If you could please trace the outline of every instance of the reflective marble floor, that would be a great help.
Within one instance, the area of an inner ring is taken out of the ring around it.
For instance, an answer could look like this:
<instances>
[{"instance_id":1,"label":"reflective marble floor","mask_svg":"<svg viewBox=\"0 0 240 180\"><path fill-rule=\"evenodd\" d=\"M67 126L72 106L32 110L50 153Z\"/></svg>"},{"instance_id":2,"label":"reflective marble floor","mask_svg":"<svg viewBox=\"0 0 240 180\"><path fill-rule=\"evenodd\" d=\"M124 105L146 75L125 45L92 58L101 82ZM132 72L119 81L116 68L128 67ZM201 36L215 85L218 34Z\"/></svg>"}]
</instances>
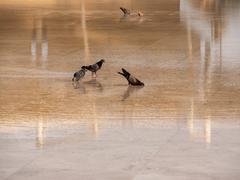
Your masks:
<instances>
[{"instance_id":1,"label":"reflective marble floor","mask_svg":"<svg viewBox=\"0 0 240 180\"><path fill-rule=\"evenodd\" d=\"M240 0L204 0L200 1L190 0L103 0L99 1L87 0L0 0L0 180L66 180L194 180L240 180L240 39ZM72 74L85 64L90 64L103 57L106 62L95 80L89 72L80 83L71 83ZM145 87L141 88L128 87L127 82L116 73L124 67L145 83ZM142 10L144 17L123 17L119 9L120 5L135 11Z\"/></svg>"}]
</instances>

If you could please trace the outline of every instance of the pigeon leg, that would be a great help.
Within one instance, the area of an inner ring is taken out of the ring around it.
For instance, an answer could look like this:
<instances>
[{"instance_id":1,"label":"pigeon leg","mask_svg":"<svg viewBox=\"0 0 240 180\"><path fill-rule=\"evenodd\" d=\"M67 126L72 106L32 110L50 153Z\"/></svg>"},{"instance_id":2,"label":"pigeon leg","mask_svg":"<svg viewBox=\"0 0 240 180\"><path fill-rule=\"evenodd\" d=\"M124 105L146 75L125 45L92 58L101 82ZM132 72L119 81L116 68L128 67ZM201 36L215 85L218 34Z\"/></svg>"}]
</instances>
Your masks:
<instances>
[{"instance_id":1,"label":"pigeon leg","mask_svg":"<svg viewBox=\"0 0 240 180\"><path fill-rule=\"evenodd\" d=\"M92 77L95 78L96 78L96 72L92 72Z\"/></svg>"}]
</instances>

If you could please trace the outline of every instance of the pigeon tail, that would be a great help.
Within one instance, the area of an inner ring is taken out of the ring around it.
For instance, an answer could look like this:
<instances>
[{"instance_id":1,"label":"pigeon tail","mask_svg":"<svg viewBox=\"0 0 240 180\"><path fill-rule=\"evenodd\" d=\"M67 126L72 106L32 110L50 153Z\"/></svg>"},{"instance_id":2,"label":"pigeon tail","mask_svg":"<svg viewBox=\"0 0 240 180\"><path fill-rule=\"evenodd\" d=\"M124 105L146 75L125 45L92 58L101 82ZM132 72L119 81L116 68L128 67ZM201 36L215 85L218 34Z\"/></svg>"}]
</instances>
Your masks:
<instances>
[{"instance_id":1,"label":"pigeon tail","mask_svg":"<svg viewBox=\"0 0 240 180\"><path fill-rule=\"evenodd\" d=\"M129 77L125 74L121 72L118 72L118 74L122 75L124 77L128 80Z\"/></svg>"},{"instance_id":2,"label":"pigeon tail","mask_svg":"<svg viewBox=\"0 0 240 180\"><path fill-rule=\"evenodd\" d=\"M121 72L119 72L117 73L125 77L125 74Z\"/></svg>"}]
</instances>

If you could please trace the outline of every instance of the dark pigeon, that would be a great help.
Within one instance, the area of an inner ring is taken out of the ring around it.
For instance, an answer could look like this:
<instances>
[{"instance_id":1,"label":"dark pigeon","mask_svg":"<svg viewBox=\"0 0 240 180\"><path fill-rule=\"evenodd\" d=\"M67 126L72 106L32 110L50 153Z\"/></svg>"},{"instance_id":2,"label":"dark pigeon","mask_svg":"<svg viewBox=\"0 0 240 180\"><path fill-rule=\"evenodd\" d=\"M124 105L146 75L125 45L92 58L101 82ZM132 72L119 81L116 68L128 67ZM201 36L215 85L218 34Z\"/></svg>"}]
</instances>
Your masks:
<instances>
[{"instance_id":1,"label":"dark pigeon","mask_svg":"<svg viewBox=\"0 0 240 180\"><path fill-rule=\"evenodd\" d=\"M136 17L136 15L141 17L142 15L143 17L143 13L140 11L139 10L136 14L136 12L132 12L128 9L121 7L120 6L120 10L124 13L124 16L134 15L133 16L135 15Z\"/></svg>"},{"instance_id":2,"label":"dark pigeon","mask_svg":"<svg viewBox=\"0 0 240 180\"><path fill-rule=\"evenodd\" d=\"M125 15L130 15L131 14L129 9L123 8L124 7L120 7L120 9L124 14Z\"/></svg>"},{"instance_id":3,"label":"dark pigeon","mask_svg":"<svg viewBox=\"0 0 240 180\"><path fill-rule=\"evenodd\" d=\"M72 81L78 81L84 77L85 75L85 71L86 73L87 69L81 68L79 71L75 72L73 76Z\"/></svg>"},{"instance_id":4,"label":"dark pigeon","mask_svg":"<svg viewBox=\"0 0 240 180\"><path fill-rule=\"evenodd\" d=\"M139 80L132 75L124 69L122 67L122 72L117 72L120 74L125 77L128 81L129 85L136 86L144 86L144 83Z\"/></svg>"},{"instance_id":5,"label":"dark pigeon","mask_svg":"<svg viewBox=\"0 0 240 180\"><path fill-rule=\"evenodd\" d=\"M92 75L94 75L94 73L96 77L96 72L101 69L102 65L105 61L106 60L102 59L101 60L94 64L86 66L82 66L82 69L86 69L92 72Z\"/></svg>"}]
</instances>

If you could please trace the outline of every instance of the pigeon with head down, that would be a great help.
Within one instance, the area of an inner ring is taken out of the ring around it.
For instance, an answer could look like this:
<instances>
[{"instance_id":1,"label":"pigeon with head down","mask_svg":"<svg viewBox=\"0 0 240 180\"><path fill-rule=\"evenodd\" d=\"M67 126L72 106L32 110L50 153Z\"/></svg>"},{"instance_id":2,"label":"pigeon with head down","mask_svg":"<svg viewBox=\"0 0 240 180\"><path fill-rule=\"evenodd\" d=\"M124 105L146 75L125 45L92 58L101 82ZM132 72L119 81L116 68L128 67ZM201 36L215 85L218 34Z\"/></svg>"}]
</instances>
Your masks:
<instances>
[{"instance_id":1,"label":"pigeon with head down","mask_svg":"<svg viewBox=\"0 0 240 180\"><path fill-rule=\"evenodd\" d=\"M130 10L122 7L120 7L120 9L124 14L125 15L130 15Z\"/></svg>"},{"instance_id":2,"label":"pigeon with head down","mask_svg":"<svg viewBox=\"0 0 240 180\"><path fill-rule=\"evenodd\" d=\"M85 76L85 72L88 70L86 69L81 68L79 71L75 72L73 76L72 81L78 81L84 77Z\"/></svg>"},{"instance_id":3,"label":"pigeon with head down","mask_svg":"<svg viewBox=\"0 0 240 180\"><path fill-rule=\"evenodd\" d=\"M132 12L130 10L123 7L120 7L120 10L123 12L124 16L130 16L128 15L132 16L136 15L141 17L142 15L143 17L143 13L140 11L136 12L138 13Z\"/></svg>"},{"instance_id":4,"label":"pigeon with head down","mask_svg":"<svg viewBox=\"0 0 240 180\"><path fill-rule=\"evenodd\" d=\"M142 82L132 75L127 71L123 68L122 67L122 72L118 72L120 75L124 76L127 80L129 85L136 86L144 86L144 83Z\"/></svg>"}]
</instances>

